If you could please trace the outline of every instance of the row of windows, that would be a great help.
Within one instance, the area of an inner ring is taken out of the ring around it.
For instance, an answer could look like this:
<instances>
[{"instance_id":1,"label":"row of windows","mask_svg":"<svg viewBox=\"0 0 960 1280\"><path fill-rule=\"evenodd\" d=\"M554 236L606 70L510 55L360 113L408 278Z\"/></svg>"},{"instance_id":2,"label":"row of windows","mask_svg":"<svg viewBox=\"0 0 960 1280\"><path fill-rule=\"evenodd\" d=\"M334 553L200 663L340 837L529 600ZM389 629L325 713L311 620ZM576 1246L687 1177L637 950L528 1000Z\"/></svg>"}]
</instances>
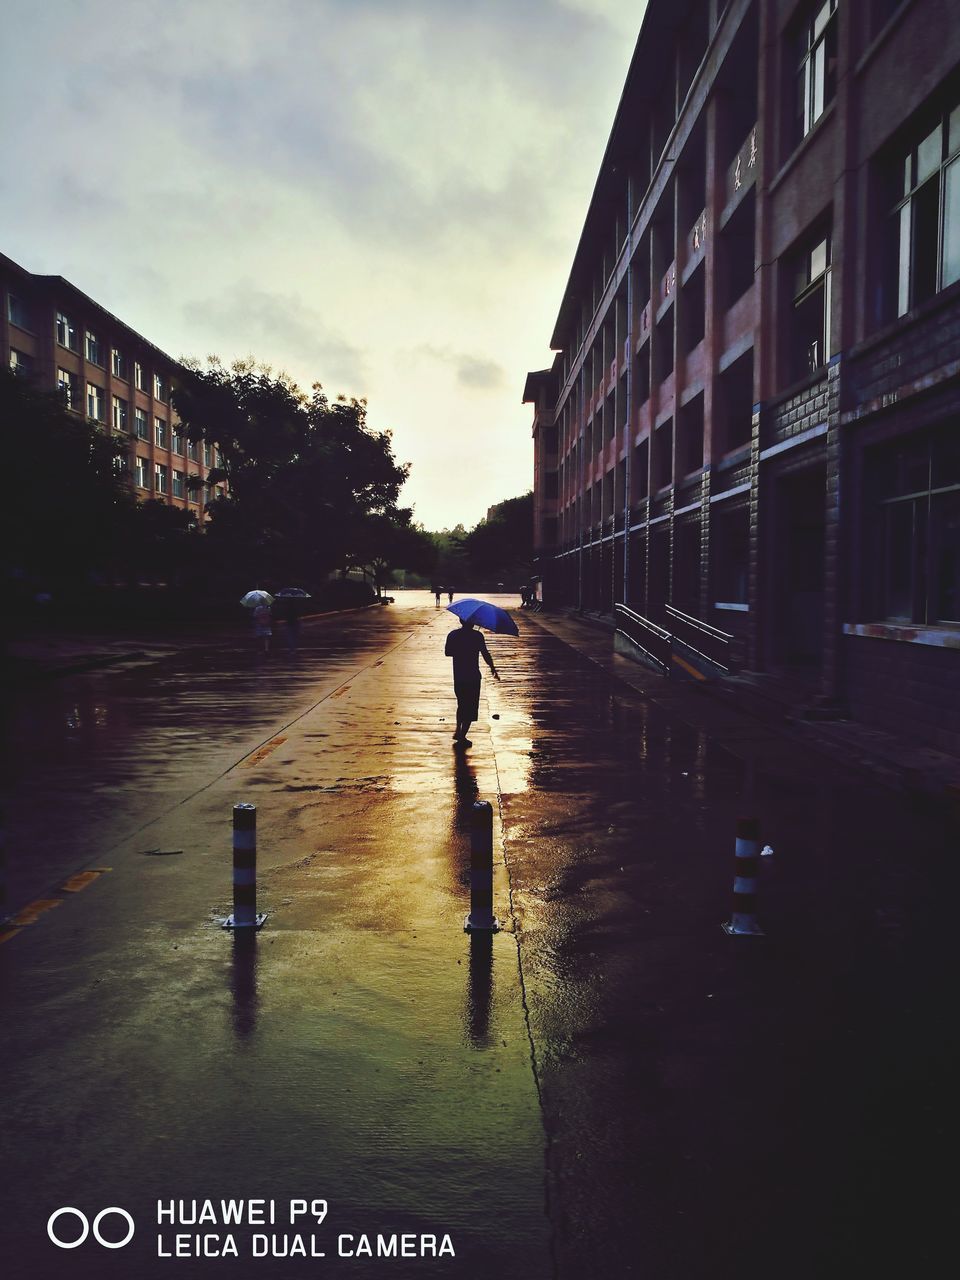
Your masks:
<instances>
[{"instance_id":1,"label":"row of windows","mask_svg":"<svg viewBox=\"0 0 960 1280\"><path fill-rule=\"evenodd\" d=\"M134 360L133 365L133 381L137 389L147 392L152 385L154 398L164 403L169 400L170 389L169 380L160 373L154 371L151 384L146 367L142 362ZM57 344L66 349L76 352L80 351L79 333L73 320L65 312L56 311L54 325ZM106 369L107 348L95 331L85 328L83 336L83 350L86 361ZM28 308L22 299L12 293L7 294L7 314L11 323L27 331L32 331L32 323ZM114 377L130 382L130 363L125 353L112 346L109 350L111 371Z\"/></svg>"},{"instance_id":2,"label":"row of windows","mask_svg":"<svg viewBox=\"0 0 960 1280\"><path fill-rule=\"evenodd\" d=\"M194 461L199 461L201 446L198 442L186 441L175 426L168 434L168 423L163 417L154 416L154 443L161 448L171 448L175 454L185 455ZM68 370L58 369L58 387L68 408L79 408L79 377ZM89 382L86 389L86 416L98 422L105 422L105 389ZM113 427L117 432L127 433L129 420L129 405L127 400L113 396ZM138 406L134 410L134 433L139 440L150 439L149 422L147 412ZM201 448L205 466L222 466L222 457L219 450L204 441ZM13 354L20 354L11 352L11 365L14 365Z\"/></svg>"},{"instance_id":3,"label":"row of windows","mask_svg":"<svg viewBox=\"0 0 960 1280\"><path fill-rule=\"evenodd\" d=\"M162 495L171 494L176 498L185 499L198 505L201 501L201 490L187 487L187 473L160 463L153 463L153 492ZM143 489L150 489L151 468L149 459L136 454L132 460L133 475L136 486ZM226 490L220 486L210 494L207 501L226 496Z\"/></svg>"},{"instance_id":4,"label":"row of windows","mask_svg":"<svg viewBox=\"0 0 960 1280\"><path fill-rule=\"evenodd\" d=\"M872 320L881 324L903 315L960 279L960 105L952 103L914 131L914 139L876 160L878 175L897 175L896 186L886 207L893 210L886 252L880 256L870 282L878 301ZM780 263L787 313L779 329L778 384L784 387L825 366L831 355L831 276L832 238L829 224L821 219ZM666 380L674 370L674 317L671 309L649 327L657 342L642 348L635 361L634 404L644 404L653 386ZM681 291L686 302L675 345L680 354L688 354L703 335L703 291L695 289L704 267L698 269ZM616 358L626 339L626 308L617 306L615 333L602 330L585 366L589 385L598 376L605 382L609 359ZM616 396L608 395L602 414L603 431L594 426L591 451L598 451L626 421L626 395L619 386ZM571 396L563 414L563 449L566 454L579 430L577 407ZM749 259L752 280L752 240ZM729 277L729 261L723 267Z\"/></svg>"},{"instance_id":5,"label":"row of windows","mask_svg":"<svg viewBox=\"0 0 960 1280\"><path fill-rule=\"evenodd\" d=\"M905 165L914 172L885 208L893 210L899 236L900 296L886 286L882 314L874 316L877 324L884 323L960 278L960 167L949 164L957 155L958 128L948 112L936 129L919 144L924 156L908 153ZM780 160L785 163L799 142L816 127L836 95L839 0L805 0L787 29L782 56L785 118L781 131ZM738 86L728 94L720 94L726 113L737 117L729 126L738 140L749 127L749 119L757 120L757 93L746 84L756 74L757 46L748 18L739 30L730 57L730 77ZM599 272L583 300L579 320L565 352L564 377L575 362L582 340L626 238L627 223L617 214L616 253L604 251ZM674 203L699 207L700 199L693 196L704 161L701 144L692 144L686 167L677 181ZM730 275L742 267L753 275L753 254L730 253L732 236L718 237L718 279L724 296ZM904 7L905 0L870 0L868 20L856 21L869 41ZM781 385L786 385L809 361L802 349L785 360ZM669 184L653 223L673 227ZM905 162L902 152L898 159L883 157L881 162L895 170ZM639 250L649 269L652 254L649 245ZM655 278L672 251L672 240L663 262L654 271ZM772 129L776 120L765 117L765 128ZM631 201L630 222L639 205ZM829 353L819 352L821 365ZM743 290L733 289L731 298Z\"/></svg>"}]
</instances>

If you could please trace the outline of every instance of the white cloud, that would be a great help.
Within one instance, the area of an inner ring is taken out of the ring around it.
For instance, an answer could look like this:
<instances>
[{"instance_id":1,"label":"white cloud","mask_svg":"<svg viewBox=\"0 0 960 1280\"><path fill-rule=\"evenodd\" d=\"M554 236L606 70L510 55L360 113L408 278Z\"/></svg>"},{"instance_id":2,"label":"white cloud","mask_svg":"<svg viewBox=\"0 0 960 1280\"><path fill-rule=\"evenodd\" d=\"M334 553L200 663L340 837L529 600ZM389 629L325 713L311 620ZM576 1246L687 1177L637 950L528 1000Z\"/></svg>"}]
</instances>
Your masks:
<instances>
[{"instance_id":1,"label":"white cloud","mask_svg":"<svg viewBox=\"0 0 960 1280\"><path fill-rule=\"evenodd\" d=\"M254 356L290 371L304 386L320 379L329 391L368 396L373 425L394 428L397 455L414 463L405 497L430 526L477 520L490 504L530 487L530 408L519 404L525 373L550 362L547 346L644 6L621 0L495 0L467 5L434 0L129 0L121 9L115 0L8 0L0 62L0 110L9 122L0 190L0 248L31 270L62 274L172 354ZM470 491L451 493L450 477L470 469Z\"/></svg>"}]
</instances>

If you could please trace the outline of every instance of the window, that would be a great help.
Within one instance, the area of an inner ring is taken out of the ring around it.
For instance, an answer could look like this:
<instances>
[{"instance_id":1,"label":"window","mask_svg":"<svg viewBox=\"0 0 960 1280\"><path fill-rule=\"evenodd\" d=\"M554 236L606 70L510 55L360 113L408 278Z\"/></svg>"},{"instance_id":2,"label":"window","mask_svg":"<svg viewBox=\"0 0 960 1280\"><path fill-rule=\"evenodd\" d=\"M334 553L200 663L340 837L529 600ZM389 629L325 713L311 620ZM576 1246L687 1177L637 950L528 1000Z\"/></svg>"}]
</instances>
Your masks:
<instances>
[{"instance_id":1,"label":"window","mask_svg":"<svg viewBox=\"0 0 960 1280\"><path fill-rule=\"evenodd\" d=\"M166 494L168 490L168 467L160 463L155 463L155 492L159 494Z\"/></svg>"},{"instance_id":2,"label":"window","mask_svg":"<svg viewBox=\"0 0 960 1280\"><path fill-rule=\"evenodd\" d=\"M95 384L87 383L87 414L88 418L101 422L105 420L105 398L103 389Z\"/></svg>"},{"instance_id":3,"label":"window","mask_svg":"<svg viewBox=\"0 0 960 1280\"><path fill-rule=\"evenodd\" d=\"M71 350L78 350L77 332L71 320L63 312L56 312L56 340L58 344Z\"/></svg>"},{"instance_id":4,"label":"window","mask_svg":"<svg viewBox=\"0 0 960 1280\"><path fill-rule=\"evenodd\" d=\"M145 371L143 365L138 361L134 361L134 379L136 388L142 390L146 390L147 385Z\"/></svg>"},{"instance_id":5,"label":"window","mask_svg":"<svg viewBox=\"0 0 960 1280\"><path fill-rule=\"evenodd\" d=\"M189 501L193 503L199 503L200 499L200 491L199 486L196 487L190 486L187 489L187 496ZM191 472L188 477L188 481L196 481L200 478Z\"/></svg>"},{"instance_id":6,"label":"window","mask_svg":"<svg viewBox=\"0 0 960 1280\"><path fill-rule=\"evenodd\" d=\"M807 12L797 31L795 39L796 67L795 142L799 142L813 127L835 95L837 52L837 0L820 0Z\"/></svg>"},{"instance_id":7,"label":"window","mask_svg":"<svg viewBox=\"0 0 960 1280\"><path fill-rule=\"evenodd\" d=\"M113 425L115 430L126 433L128 426L128 404L126 400L116 396L113 396Z\"/></svg>"},{"instance_id":8,"label":"window","mask_svg":"<svg viewBox=\"0 0 960 1280\"><path fill-rule=\"evenodd\" d=\"M793 260L793 306L790 360L790 377L798 379L824 366L829 358L830 334L830 235L820 232Z\"/></svg>"},{"instance_id":9,"label":"window","mask_svg":"<svg viewBox=\"0 0 960 1280\"><path fill-rule=\"evenodd\" d=\"M11 347L9 355L9 366L12 371L19 376L29 377L33 373L34 365L33 357Z\"/></svg>"},{"instance_id":10,"label":"window","mask_svg":"<svg viewBox=\"0 0 960 1280\"><path fill-rule=\"evenodd\" d=\"M135 433L137 438L141 440L148 440L149 436L148 421L146 412L141 408L137 407L135 410Z\"/></svg>"},{"instance_id":11,"label":"window","mask_svg":"<svg viewBox=\"0 0 960 1280\"><path fill-rule=\"evenodd\" d=\"M115 348L112 348L112 372L115 377L125 380L129 379L128 365L127 360L124 354Z\"/></svg>"},{"instance_id":12,"label":"window","mask_svg":"<svg viewBox=\"0 0 960 1280\"><path fill-rule=\"evenodd\" d=\"M27 308L22 299L11 293L7 297L7 312L10 323L24 330L31 330L30 316Z\"/></svg>"},{"instance_id":13,"label":"window","mask_svg":"<svg viewBox=\"0 0 960 1280\"><path fill-rule=\"evenodd\" d=\"M198 442L194 441L189 441L187 445L187 455L190 460L195 462L199 462L199 449Z\"/></svg>"},{"instance_id":14,"label":"window","mask_svg":"<svg viewBox=\"0 0 960 1280\"><path fill-rule=\"evenodd\" d=\"M85 336L85 353L87 361L103 367L104 363L101 344L99 339L92 331L86 331Z\"/></svg>"},{"instance_id":15,"label":"window","mask_svg":"<svg viewBox=\"0 0 960 1280\"><path fill-rule=\"evenodd\" d=\"M172 442L171 446L173 453L183 456L184 451L184 443L183 438L179 431L175 426L172 431Z\"/></svg>"},{"instance_id":16,"label":"window","mask_svg":"<svg viewBox=\"0 0 960 1280\"><path fill-rule=\"evenodd\" d=\"M155 443L157 447L163 448L167 448L167 425L164 419L157 417L155 419Z\"/></svg>"},{"instance_id":17,"label":"window","mask_svg":"<svg viewBox=\"0 0 960 1280\"><path fill-rule=\"evenodd\" d=\"M894 211L898 249L897 315L902 315L960 278L960 106L939 117L934 126L902 158L902 193Z\"/></svg>"},{"instance_id":18,"label":"window","mask_svg":"<svg viewBox=\"0 0 960 1280\"><path fill-rule=\"evenodd\" d=\"M148 468L149 464L146 458L137 455L135 459L134 468L134 476L137 487L147 489Z\"/></svg>"},{"instance_id":19,"label":"window","mask_svg":"<svg viewBox=\"0 0 960 1280\"><path fill-rule=\"evenodd\" d=\"M211 467L211 446L205 442L203 444L203 462L206 467Z\"/></svg>"},{"instance_id":20,"label":"window","mask_svg":"<svg viewBox=\"0 0 960 1280\"><path fill-rule=\"evenodd\" d=\"M174 469L172 475L172 492L174 497L183 499L185 497L184 472Z\"/></svg>"},{"instance_id":21,"label":"window","mask_svg":"<svg viewBox=\"0 0 960 1280\"><path fill-rule=\"evenodd\" d=\"M77 375L60 367L57 372L58 388L67 408L77 409L79 400L79 380Z\"/></svg>"},{"instance_id":22,"label":"window","mask_svg":"<svg viewBox=\"0 0 960 1280\"><path fill-rule=\"evenodd\" d=\"M954 423L927 432L919 433L875 449L867 461L867 474L872 504L868 514L867 563L876 567L874 610L886 620L915 624L960 626L960 444Z\"/></svg>"},{"instance_id":23,"label":"window","mask_svg":"<svg viewBox=\"0 0 960 1280\"><path fill-rule=\"evenodd\" d=\"M168 385L165 379L160 374L154 373L154 398L162 402L166 402L168 398Z\"/></svg>"}]
</instances>

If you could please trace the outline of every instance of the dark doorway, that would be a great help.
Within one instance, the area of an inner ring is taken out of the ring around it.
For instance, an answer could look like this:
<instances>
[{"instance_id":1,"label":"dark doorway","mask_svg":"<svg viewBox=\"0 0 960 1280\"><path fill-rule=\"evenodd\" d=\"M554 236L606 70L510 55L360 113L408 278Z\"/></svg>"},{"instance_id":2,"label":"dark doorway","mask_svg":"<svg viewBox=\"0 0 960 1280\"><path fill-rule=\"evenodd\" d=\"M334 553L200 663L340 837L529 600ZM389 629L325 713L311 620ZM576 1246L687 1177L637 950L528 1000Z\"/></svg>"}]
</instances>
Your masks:
<instances>
[{"instance_id":1,"label":"dark doorway","mask_svg":"<svg viewBox=\"0 0 960 1280\"><path fill-rule=\"evenodd\" d=\"M825 466L819 465L779 479L776 488L770 571L773 590L770 596L774 610L770 632L773 646L773 659L776 665L813 669L821 666L823 653L825 512Z\"/></svg>"}]
</instances>

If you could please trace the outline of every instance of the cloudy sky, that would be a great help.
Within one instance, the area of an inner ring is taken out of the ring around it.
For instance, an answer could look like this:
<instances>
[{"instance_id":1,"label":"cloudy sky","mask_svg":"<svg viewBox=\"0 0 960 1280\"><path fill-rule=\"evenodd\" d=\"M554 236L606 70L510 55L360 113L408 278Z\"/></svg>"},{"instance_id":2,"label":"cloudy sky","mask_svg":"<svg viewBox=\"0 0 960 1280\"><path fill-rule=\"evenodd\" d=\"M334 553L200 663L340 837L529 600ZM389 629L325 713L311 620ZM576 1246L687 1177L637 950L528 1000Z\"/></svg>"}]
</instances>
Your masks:
<instances>
[{"instance_id":1,"label":"cloudy sky","mask_svg":"<svg viewBox=\"0 0 960 1280\"><path fill-rule=\"evenodd\" d=\"M0 184L0 249L31 271L63 275L173 356L254 357L290 372L304 387L319 379L329 394L366 396L372 426L393 429L397 456L414 465L403 499L429 528L475 523L489 505L531 486L530 407L519 404L525 373L550 364L549 339L646 0L104 0L4 0L4 33L0 49L0 108L5 125Z\"/></svg>"}]
</instances>

